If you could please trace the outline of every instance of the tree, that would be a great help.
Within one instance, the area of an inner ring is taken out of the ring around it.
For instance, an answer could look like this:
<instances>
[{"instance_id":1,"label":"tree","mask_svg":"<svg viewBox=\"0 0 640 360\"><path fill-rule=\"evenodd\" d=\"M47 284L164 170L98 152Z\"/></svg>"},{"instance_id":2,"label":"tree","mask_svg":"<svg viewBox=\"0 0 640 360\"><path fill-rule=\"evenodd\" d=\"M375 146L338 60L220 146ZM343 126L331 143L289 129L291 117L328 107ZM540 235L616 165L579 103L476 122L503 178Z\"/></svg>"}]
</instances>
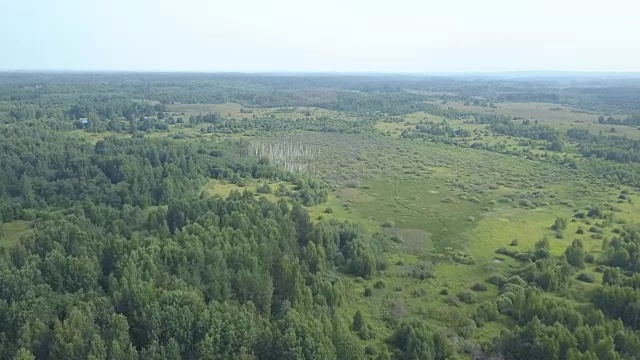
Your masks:
<instances>
[{"instance_id":1,"label":"tree","mask_svg":"<svg viewBox=\"0 0 640 360\"><path fill-rule=\"evenodd\" d=\"M14 360L35 360L36 358L30 351L24 348L20 348L14 358Z\"/></svg>"},{"instance_id":2,"label":"tree","mask_svg":"<svg viewBox=\"0 0 640 360\"><path fill-rule=\"evenodd\" d=\"M131 342L129 335L129 326L125 317L119 314L112 314L109 319L109 331L107 345L107 354L109 359L136 360L138 356L136 351Z\"/></svg>"},{"instance_id":3,"label":"tree","mask_svg":"<svg viewBox=\"0 0 640 360\"><path fill-rule=\"evenodd\" d=\"M581 239L575 239L572 243L565 251L565 255L569 264L575 267L580 268L584 268L585 264L585 260L586 254L583 243Z\"/></svg>"}]
</instances>

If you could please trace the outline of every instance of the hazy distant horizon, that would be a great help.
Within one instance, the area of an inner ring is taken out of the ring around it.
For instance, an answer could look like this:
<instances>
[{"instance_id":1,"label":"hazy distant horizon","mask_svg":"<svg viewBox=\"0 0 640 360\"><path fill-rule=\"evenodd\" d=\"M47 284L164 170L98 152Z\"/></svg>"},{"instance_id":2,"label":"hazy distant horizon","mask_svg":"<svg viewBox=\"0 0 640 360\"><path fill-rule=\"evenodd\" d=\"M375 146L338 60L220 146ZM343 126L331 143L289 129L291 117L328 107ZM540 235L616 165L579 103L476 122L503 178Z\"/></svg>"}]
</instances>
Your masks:
<instances>
[{"instance_id":1,"label":"hazy distant horizon","mask_svg":"<svg viewBox=\"0 0 640 360\"><path fill-rule=\"evenodd\" d=\"M0 70L53 71L199 72L378 73L441 74L515 72L598 72L617 73L640 72L640 47L634 45L640 36L634 11L622 11L636 7L630 0L610 0L605 4L591 0L525 0L517 2L505 0L489 0L482 2L459 0L444 2L414 0L378 1L374 0L274 1L242 0L231 2L204 0L122 0L100 1L66 0L4 0L0 5L0 39L3 45Z\"/></svg>"},{"instance_id":2,"label":"hazy distant horizon","mask_svg":"<svg viewBox=\"0 0 640 360\"><path fill-rule=\"evenodd\" d=\"M13 73L30 74L145 74L193 74L216 75L232 75L297 76L321 76L342 75L365 76L421 76L428 77L449 76L453 77L462 76L497 77L529 77L534 78L545 77L619 77L640 78L640 71L568 71L558 70L488 71L464 71L442 72L388 72L380 71L376 72L340 71L243 71L189 70L151 70L137 69L133 70L119 69L0 69L0 74L9 74Z\"/></svg>"}]
</instances>

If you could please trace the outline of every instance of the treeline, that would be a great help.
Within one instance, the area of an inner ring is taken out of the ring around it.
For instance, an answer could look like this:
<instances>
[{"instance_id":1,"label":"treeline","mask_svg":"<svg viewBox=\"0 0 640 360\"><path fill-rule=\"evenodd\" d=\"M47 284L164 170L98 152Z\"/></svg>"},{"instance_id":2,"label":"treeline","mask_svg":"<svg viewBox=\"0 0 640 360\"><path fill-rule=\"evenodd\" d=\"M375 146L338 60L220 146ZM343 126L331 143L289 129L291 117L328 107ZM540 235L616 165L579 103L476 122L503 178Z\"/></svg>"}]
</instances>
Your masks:
<instances>
[{"instance_id":1,"label":"treeline","mask_svg":"<svg viewBox=\"0 0 640 360\"><path fill-rule=\"evenodd\" d=\"M86 199L116 207L126 204L143 207L165 204L172 198L197 195L205 181L210 178L224 179L237 184L243 178L261 178L286 180L300 185L292 196L300 196L307 203L320 203L326 200L326 191L321 184L287 172L271 165L266 161L248 157L245 144L240 142L180 141L161 139L110 137L99 141L94 145L80 141L65 133L45 128L22 126L0 128L0 218L7 222L16 219L32 220L33 215L28 209L66 208L81 200Z\"/></svg>"},{"instance_id":2,"label":"treeline","mask_svg":"<svg viewBox=\"0 0 640 360\"><path fill-rule=\"evenodd\" d=\"M465 138L471 136L471 132L467 130L459 128L454 128L445 121L438 123L428 121L417 125L415 127L412 131L404 130L401 135L404 138L425 138L438 137L461 138Z\"/></svg>"},{"instance_id":3,"label":"treeline","mask_svg":"<svg viewBox=\"0 0 640 360\"><path fill-rule=\"evenodd\" d=\"M492 132L503 135L525 138L535 140L543 140L549 143L547 148L552 151L561 151L564 147L564 143L558 131L551 127L546 125L540 125L536 119L533 123L529 120L525 119L518 123L515 119L501 115L481 114L474 114L472 120L465 120L469 123L480 124L487 124Z\"/></svg>"},{"instance_id":4,"label":"treeline","mask_svg":"<svg viewBox=\"0 0 640 360\"><path fill-rule=\"evenodd\" d=\"M497 79L470 80L453 78L398 76L294 76L226 74L115 74L0 74L0 113L3 121L12 121L34 118L61 118L65 116L78 117L91 116L102 121L136 112L141 116L150 116L157 105L152 106L147 100L157 101L162 104L183 103L216 103L235 102L254 107L318 106L333 109L363 113L382 112L394 115L427 110L430 106L424 102L431 99L462 100L479 96L487 96L493 101L555 101L557 94L527 91L525 86ZM501 91L496 97L491 91L498 83Z\"/></svg>"},{"instance_id":5,"label":"treeline","mask_svg":"<svg viewBox=\"0 0 640 360\"><path fill-rule=\"evenodd\" d=\"M623 118L615 118L612 116L604 117L606 116L600 116L598 119L598 123L602 124L621 125L631 126L635 127L640 126L640 115L637 114L633 115L627 116Z\"/></svg>"},{"instance_id":6,"label":"treeline","mask_svg":"<svg viewBox=\"0 0 640 360\"><path fill-rule=\"evenodd\" d=\"M336 358L363 359L364 353L334 310L344 302L344 285L332 274L336 269L364 277L373 277L380 266L380 242L351 224L330 222L312 224L305 210L296 204L291 210L285 201L278 204L235 192L225 200L218 198L172 198L168 208L158 207L145 211L126 204L121 210L85 199L61 213L47 213L37 219L32 230L14 247L0 255L0 357L4 358L125 359L232 358L289 359Z\"/></svg>"},{"instance_id":7,"label":"treeline","mask_svg":"<svg viewBox=\"0 0 640 360\"><path fill-rule=\"evenodd\" d=\"M620 319L627 325L640 331L640 230L633 227L625 227L619 234L603 244L604 255L601 263L607 266L603 271L603 284L594 295L594 303L606 314L614 318Z\"/></svg>"},{"instance_id":8,"label":"treeline","mask_svg":"<svg viewBox=\"0 0 640 360\"><path fill-rule=\"evenodd\" d=\"M567 131L567 136L572 139L578 142L579 151L586 157L593 157L621 163L640 163L640 140L631 139L625 136L607 135L601 135L591 134L588 130L584 129L572 128Z\"/></svg>"},{"instance_id":9,"label":"treeline","mask_svg":"<svg viewBox=\"0 0 640 360\"><path fill-rule=\"evenodd\" d=\"M374 120L370 118L355 120L336 119L328 116L308 116L298 119L284 118L277 119L274 117L260 118L231 119L222 117L217 113L190 116L189 121L190 125L195 125L205 123L210 125L201 129L202 133L223 133L227 134L238 133L243 133L249 131L274 132L307 131L321 132L344 133L353 134L373 131L374 125Z\"/></svg>"},{"instance_id":10,"label":"treeline","mask_svg":"<svg viewBox=\"0 0 640 360\"><path fill-rule=\"evenodd\" d=\"M589 259L580 240L574 241L560 258L551 258L549 242L544 238L530 251L522 253L502 248L499 252L530 263L517 275L507 278L501 275L493 275L486 281L497 286L500 294L495 302L485 303L477 308L474 320L480 327L489 321L495 321L500 315L510 317L518 325L512 330L503 330L491 350L508 359L634 359L640 351L640 336L634 331L637 327L634 298L627 296L635 289L621 290L620 285L605 285L597 288L593 297L593 305L582 309L567 300L549 296L540 290L557 291L566 288L580 270ZM619 250L617 240L612 240L603 261L608 264ZM637 232L629 230L622 238L638 238ZM613 282L611 274L616 272L608 271L605 275L605 283ZM576 277L582 281L590 281L590 277L582 273Z\"/></svg>"}]
</instances>

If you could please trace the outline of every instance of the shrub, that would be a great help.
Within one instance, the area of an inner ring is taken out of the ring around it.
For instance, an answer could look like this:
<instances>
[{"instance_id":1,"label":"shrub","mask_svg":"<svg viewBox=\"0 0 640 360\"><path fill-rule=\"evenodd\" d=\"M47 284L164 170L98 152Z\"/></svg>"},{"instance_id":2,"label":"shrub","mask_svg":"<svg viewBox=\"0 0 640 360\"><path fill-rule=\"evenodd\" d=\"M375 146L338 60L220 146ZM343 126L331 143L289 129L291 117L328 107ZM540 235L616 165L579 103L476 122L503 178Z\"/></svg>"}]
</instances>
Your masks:
<instances>
[{"instance_id":1,"label":"shrub","mask_svg":"<svg viewBox=\"0 0 640 360\"><path fill-rule=\"evenodd\" d=\"M462 322L458 328L458 334L461 336L465 338L469 338L477 328L477 324L476 323L473 319L467 318L462 321Z\"/></svg>"},{"instance_id":2,"label":"shrub","mask_svg":"<svg viewBox=\"0 0 640 360\"><path fill-rule=\"evenodd\" d=\"M440 292L440 294L445 296L449 294L448 290L446 289L442 289Z\"/></svg>"},{"instance_id":3,"label":"shrub","mask_svg":"<svg viewBox=\"0 0 640 360\"><path fill-rule=\"evenodd\" d=\"M381 280L379 280L374 284L374 288L379 289L385 288L386 286L385 282Z\"/></svg>"},{"instance_id":4,"label":"shrub","mask_svg":"<svg viewBox=\"0 0 640 360\"><path fill-rule=\"evenodd\" d=\"M567 222L565 218L559 218L561 217L557 218L551 228L553 230L560 231L566 229L567 225Z\"/></svg>"},{"instance_id":5,"label":"shrub","mask_svg":"<svg viewBox=\"0 0 640 360\"><path fill-rule=\"evenodd\" d=\"M378 352L377 348L374 345L370 344L364 348L364 350L365 354L368 356L373 358Z\"/></svg>"},{"instance_id":6,"label":"shrub","mask_svg":"<svg viewBox=\"0 0 640 360\"><path fill-rule=\"evenodd\" d=\"M517 239L515 239L511 241L509 245L512 246L518 246L518 242L519 243Z\"/></svg>"},{"instance_id":7,"label":"shrub","mask_svg":"<svg viewBox=\"0 0 640 360\"><path fill-rule=\"evenodd\" d=\"M507 283L513 284L516 285L523 287L525 287L527 286L527 282L517 275L515 275L508 278Z\"/></svg>"},{"instance_id":8,"label":"shrub","mask_svg":"<svg viewBox=\"0 0 640 360\"><path fill-rule=\"evenodd\" d=\"M265 184L260 187L259 186L256 190L257 193L266 194L271 194L272 192L272 190L269 184Z\"/></svg>"},{"instance_id":9,"label":"shrub","mask_svg":"<svg viewBox=\"0 0 640 360\"><path fill-rule=\"evenodd\" d=\"M428 279L432 277L433 277L433 272L430 264L426 263L421 263L413 268L408 276L422 280Z\"/></svg>"},{"instance_id":10,"label":"shrub","mask_svg":"<svg viewBox=\"0 0 640 360\"><path fill-rule=\"evenodd\" d=\"M582 228L578 228L576 232L576 234L584 234L584 230Z\"/></svg>"},{"instance_id":11,"label":"shrub","mask_svg":"<svg viewBox=\"0 0 640 360\"><path fill-rule=\"evenodd\" d=\"M390 228L395 227L395 223L393 221L389 220L385 221L380 225L383 227Z\"/></svg>"},{"instance_id":12,"label":"shrub","mask_svg":"<svg viewBox=\"0 0 640 360\"><path fill-rule=\"evenodd\" d=\"M462 251L454 251L452 250L447 252L447 255L455 262L468 265L472 265L476 263L476 261L474 257L473 256Z\"/></svg>"},{"instance_id":13,"label":"shrub","mask_svg":"<svg viewBox=\"0 0 640 360\"><path fill-rule=\"evenodd\" d=\"M602 233L602 229L600 229L600 228L596 226L592 226L589 230L590 232L595 233Z\"/></svg>"},{"instance_id":14,"label":"shrub","mask_svg":"<svg viewBox=\"0 0 640 360\"><path fill-rule=\"evenodd\" d=\"M591 275L586 273L580 273L577 277L577 279L583 282L590 283L591 283L595 282L595 278Z\"/></svg>"},{"instance_id":15,"label":"shrub","mask_svg":"<svg viewBox=\"0 0 640 360\"><path fill-rule=\"evenodd\" d=\"M468 304L472 304L476 302L476 296L472 291L468 290L464 290L460 292L455 296L460 300L460 301Z\"/></svg>"},{"instance_id":16,"label":"shrub","mask_svg":"<svg viewBox=\"0 0 640 360\"><path fill-rule=\"evenodd\" d=\"M495 275L491 275L487 280L488 283L493 284L499 287L500 287L507 283L508 280L507 279L504 275L498 274L493 274Z\"/></svg>"},{"instance_id":17,"label":"shrub","mask_svg":"<svg viewBox=\"0 0 640 360\"><path fill-rule=\"evenodd\" d=\"M495 321L498 316L497 304L490 302L481 304L476 310L476 314L472 317L478 326L482 326L486 323L490 321Z\"/></svg>"},{"instance_id":18,"label":"shrub","mask_svg":"<svg viewBox=\"0 0 640 360\"><path fill-rule=\"evenodd\" d=\"M364 289L363 296L366 297L371 297L373 294L373 289L372 289L368 287Z\"/></svg>"},{"instance_id":19,"label":"shrub","mask_svg":"<svg viewBox=\"0 0 640 360\"><path fill-rule=\"evenodd\" d=\"M326 208L324 212L330 214L328 213L333 213L333 209L329 207L327 208Z\"/></svg>"},{"instance_id":20,"label":"shrub","mask_svg":"<svg viewBox=\"0 0 640 360\"><path fill-rule=\"evenodd\" d=\"M459 301L458 297L451 295L447 297L446 302L448 305L453 306L458 306L460 305L460 301Z\"/></svg>"},{"instance_id":21,"label":"shrub","mask_svg":"<svg viewBox=\"0 0 640 360\"><path fill-rule=\"evenodd\" d=\"M589 253L585 255L585 262L591 264L595 263L595 256L593 254Z\"/></svg>"},{"instance_id":22,"label":"shrub","mask_svg":"<svg viewBox=\"0 0 640 360\"><path fill-rule=\"evenodd\" d=\"M422 288L417 288L412 291L412 295L415 297L421 297L425 295L426 295L426 290Z\"/></svg>"},{"instance_id":23,"label":"shrub","mask_svg":"<svg viewBox=\"0 0 640 360\"><path fill-rule=\"evenodd\" d=\"M356 180L350 180L346 182L345 182L344 186L348 188L355 188L359 187L359 182Z\"/></svg>"},{"instance_id":24,"label":"shrub","mask_svg":"<svg viewBox=\"0 0 640 360\"><path fill-rule=\"evenodd\" d=\"M477 282L470 288L474 291L487 291L488 288L486 284L482 282Z\"/></svg>"}]
</instances>

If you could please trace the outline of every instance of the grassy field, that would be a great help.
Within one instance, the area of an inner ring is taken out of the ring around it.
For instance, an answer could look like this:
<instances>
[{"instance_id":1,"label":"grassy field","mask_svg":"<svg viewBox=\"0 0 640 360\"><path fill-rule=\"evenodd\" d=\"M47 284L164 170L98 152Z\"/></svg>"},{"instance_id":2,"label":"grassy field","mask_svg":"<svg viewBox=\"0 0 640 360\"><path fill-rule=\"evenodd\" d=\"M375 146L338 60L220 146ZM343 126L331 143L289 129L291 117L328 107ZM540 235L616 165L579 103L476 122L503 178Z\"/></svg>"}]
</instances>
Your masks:
<instances>
[{"instance_id":1,"label":"grassy field","mask_svg":"<svg viewBox=\"0 0 640 360\"><path fill-rule=\"evenodd\" d=\"M469 289L476 283L485 281L492 274L514 275L523 263L495 252L503 246L520 251L532 250L535 243L544 237L549 238L552 255L561 255L574 239L582 238L588 251L597 256L601 252L602 240L592 238L589 230L577 236L577 228L590 229L589 219L570 222L575 212L596 204L617 205L616 219L629 222L639 210L631 194L631 202L617 203L621 188L614 188L582 171L544 161L533 160L487 151L383 135L300 133L283 137L282 141L301 141L309 146L321 148L325 152L317 165L323 177L337 186L327 203L310 208L312 218L332 218L359 222L372 233L383 232L400 240L385 254L387 266L379 278L368 280L349 278L345 279L351 292L347 312L363 311L383 335L390 317L399 319L416 316L429 319L435 324L455 330L474 310L477 305L460 304L452 306L448 297L439 293L444 290L450 295ZM479 341L485 341L499 334L500 326L494 324L477 331L474 336ZM427 266L433 269L433 278L421 280L409 275L418 266ZM568 225L559 239L551 228L558 217L568 219ZM495 298L498 290L491 284L488 291L477 293L478 303ZM612 235L613 227L603 226L604 238ZM373 288L373 297L363 297L364 288ZM459 255L472 260L467 263L455 260ZM504 137L491 138L511 141L517 147L517 140ZM416 115L408 124L412 126L422 118ZM593 264L584 271L595 275ZM575 289L586 285L576 282ZM334 210L329 214L325 213L326 207ZM518 246L509 246L516 239ZM387 126L403 124L383 123Z\"/></svg>"},{"instance_id":2,"label":"grassy field","mask_svg":"<svg viewBox=\"0 0 640 360\"><path fill-rule=\"evenodd\" d=\"M0 224L0 248L7 248L18 242L22 236L28 232L31 227L31 222L22 220L16 220L11 222Z\"/></svg>"},{"instance_id":3,"label":"grassy field","mask_svg":"<svg viewBox=\"0 0 640 360\"><path fill-rule=\"evenodd\" d=\"M214 196L219 196L224 198L228 197L232 191L236 191L240 192L249 191L253 192L256 197L264 196L266 198L271 201L276 202L281 198L273 193L277 190L279 186L283 185L289 189L293 189L294 185L284 182L254 181L248 181L240 185L212 179L204 186L203 191L209 195ZM258 193L258 188L266 184L270 186L272 193Z\"/></svg>"},{"instance_id":4,"label":"grassy field","mask_svg":"<svg viewBox=\"0 0 640 360\"><path fill-rule=\"evenodd\" d=\"M539 124L551 125L563 132L572 127L579 127L588 129L592 133L597 134L601 132L616 135L625 135L634 138L640 139L640 130L633 127L621 125L598 124L598 117L605 114L575 108L571 106L548 103L497 103L496 108L477 106L467 106L462 102L449 102L441 106L466 111L489 114L495 114L513 117L519 119L538 120Z\"/></svg>"},{"instance_id":5,"label":"grassy field","mask_svg":"<svg viewBox=\"0 0 640 360\"><path fill-rule=\"evenodd\" d=\"M174 104L168 105L169 111L186 115L187 116L200 114L213 113L217 112L226 117L238 118L242 117L241 108L243 107L239 104L233 103L226 103L222 104Z\"/></svg>"},{"instance_id":6,"label":"grassy field","mask_svg":"<svg viewBox=\"0 0 640 360\"><path fill-rule=\"evenodd\" d=\"M523 252L531 250L542 237L549 239L552 254L559 257L575 239L582 239L588 252L597 257L601 255L603 238L610 238L622 224L637 222L640 206L636 189L613 186L581 167L571 168L546 159L545 141L534 141L525 146L520 142L524 139L491 133L486 125L465 123L465 119L448 119L423 112L415 113L381 119L374 125L379 132L356 134L309 132L268 133L202 134L199 127L171 126L168 132L149 133L145 136L164 137L206 138L217 141L231 137L260 141L302 143L321 155L315 161L312 177L321 177L333 186L327 202L308 208L312 220L329 219L357 222L372 234L383 233L395 240L384 254L386 267L373 279L343 277L349 304L340 310L350 317L360 309L376 329L375 344L390 335L389 322L416 317L427 319L434 325L456 332L483 301L493 300L498 294L496 287L489 284L487 291L476 292L477 302L473 304L455 303L450 299L456 294L486 280L492 274L515 275L525 264L509 257L495 253L501 247ZM564 132L571 127L584 127L595 133L610 132L611 126L594 123L600 114L580 111L564 105L523 103L499 103L497 108L466 106L462 103L449 102L446 106L467 111L498 114L524 119L533 119ZM236 119L264 117L292 121L310 116L321 116L355 122L357 116L319 108L273 108L241 110L241 104L176 104L168 106L171 111L191 115L213 112ZM451 127L469 130L474 138L456 139L450 144L399 137L404 130L412 131L418 123L425 121L441 122L446 120ZM274 192L281 185L293 190L292 183L247 180L242 186L212 179L202 190L209 195L226 197L233 191L251 191L272 201L281 200ZM498 335L502 327L509 325L509 320L502 318L474 332L473 339L482 343ZM13 222L4 225L3 245L14 243L30 226L25 222ZM586 211L595 204L610 209L611 219L574 219L574 213ZM486 145L502 144L503 153L469 148L470 141ZM614 134L640 138L640 130L616 125ZM568 143L566 149L554 156L580 160L580 155ZM85 139L94 143L110 133L91 134L75 131ZM567 227L559 234L551 228L557 218L567 219ZM575 281L568 292L579 291L592 285ZM526 148L538 158L509 154ZM583 270L599 280L602 276L595 272L595 263ZM265 183L271 187L272 194L259 194L257 189ZM422 279L415 276L416 269L427 271L430 275ZM372 296L363 296L365 289L370 289ZM622 189L629 194L620 200Z\"/></svg>"}]
</instances>

